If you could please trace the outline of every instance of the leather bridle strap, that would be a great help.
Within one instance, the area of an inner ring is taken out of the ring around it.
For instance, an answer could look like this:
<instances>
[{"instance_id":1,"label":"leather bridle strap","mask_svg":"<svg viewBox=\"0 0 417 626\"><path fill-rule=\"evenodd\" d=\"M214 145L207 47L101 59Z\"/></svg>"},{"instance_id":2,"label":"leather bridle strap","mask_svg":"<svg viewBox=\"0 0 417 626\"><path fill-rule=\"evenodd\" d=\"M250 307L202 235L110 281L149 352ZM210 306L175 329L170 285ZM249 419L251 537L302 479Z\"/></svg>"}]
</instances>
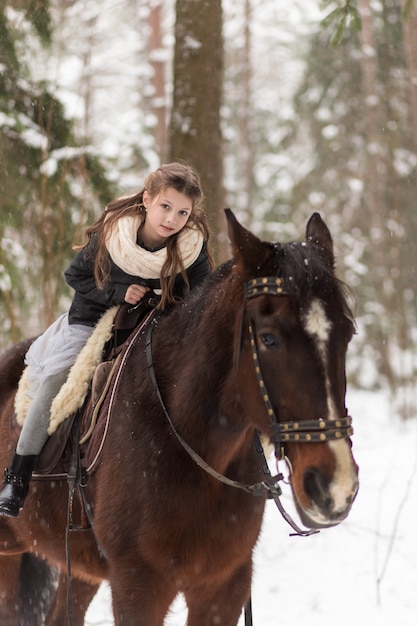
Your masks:
<instances>
[{"instance_id":1,"label":"leather bridle strap","mask_svg":"<svg viewBox=\"0 0 417 626\"><path fill-rule=\"evenodd\" d=\"M277 459L282 459L284 455L283 448L287 442L303 443L318 443L347 438L353 434L352 419L348 414L344 418L332 419L323 419L300 421L280 422L272 405L263 377L258 355L255 336L252 321L248 320L250 343L255 371L265 408L270 420L271 438L275 446ZM274 295L278 296L289 295L288 290L284 289L284 284L282 278L268 277L262 277L250 281L245 284L245 298L250 299L263 295Z\"/></svg>"},{"instance_id":2,"label":"leather bridle strap","mask_svg":"<svg viewBox=\"0 0 417 626\"><path fill-rule=\"evenodd\" d=\"M265 481L249 485L231 479L219 473L213 468L196 452L191 448L179 433L172 421L161 394L157 380L153 363L152 352L152 334L156 323L155 318L149 323L146 339L146 351L147 363L151 379L160 404L171 428L177 439L181 445L197 465L217 480L229 486L240 489L255 496L268 496L272 488L277 482L283 478L282 474L268 477Z\"/></svg>"},{"instance_id":3,"label":"leather bridle strap","mask_svg":"<svg viewBox=\"0 0 417 626\"><path fill-rule=\"evenodd\" d=\"M304 529L300 528L283 507L280 499L281 491L278 484L271 487L270 491L269 498L273 499L280 513L287 523L292 527L295 532L290 534L290 536L309 536L318 533L319 531L315 529ZM262 469L266 477L271 476L271 474L265 455L264 449L258 431L255 431L255 443L258 454L260 458Z\"/></svg>"},{"instance_id":4,"label":"leather bridle strap","mask_svg":"<svg viewBox=\"0 0 417 626\"><path fill-rule=\"evenodd\" d=\"M281 443L293 442L318 443L350 437L353 434L352 419L349 415L343 418L332 420L326 420L322 419L316 420L309 420L297 422L292 422L276 423L271 427L273 438L278 440Z\"/></svg>"},{"instance_id":5,"label":"leather bridle strap","mask_svg":"<svg viewBox=\"0 0 417 626\"><path fill-rule=\"evenodd\" d=\"M280 277L259 277L251 280L245 283L244 287L245 299L247 300L262 295L271 295L286 296L291 295L291 289L288 289L289 285L285 285L284 279Z\"/></svg>"}]
</instances>

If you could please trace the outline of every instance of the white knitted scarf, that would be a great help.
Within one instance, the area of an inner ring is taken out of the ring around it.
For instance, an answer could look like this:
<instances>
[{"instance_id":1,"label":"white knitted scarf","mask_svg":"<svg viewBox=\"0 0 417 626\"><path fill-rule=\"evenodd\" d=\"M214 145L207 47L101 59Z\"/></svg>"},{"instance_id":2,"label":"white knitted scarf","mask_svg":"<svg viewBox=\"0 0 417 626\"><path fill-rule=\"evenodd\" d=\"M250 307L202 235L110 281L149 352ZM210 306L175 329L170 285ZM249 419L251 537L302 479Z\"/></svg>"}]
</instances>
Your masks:
<instances>
[{"instance_id":1,"label":"white knitted scarf","mask_svg":"<svg viewBox=\"0 0 417 626\"><path fill-rule=\"evenodd\" d=\"M106 242L107 249L114 263L126 273L133 276L139 276L144 279L159 279L162 267L167 257L167 251L165 247L153 252L148 251L137 244L137 238L138 230L143 220L143 216L139 214L122 217L115 223L110 235ZM200 254L204 240L202 233L194 228L183 228L178 237L179 250L185 269L191 266Z\"/></svg>"}]
</instances>

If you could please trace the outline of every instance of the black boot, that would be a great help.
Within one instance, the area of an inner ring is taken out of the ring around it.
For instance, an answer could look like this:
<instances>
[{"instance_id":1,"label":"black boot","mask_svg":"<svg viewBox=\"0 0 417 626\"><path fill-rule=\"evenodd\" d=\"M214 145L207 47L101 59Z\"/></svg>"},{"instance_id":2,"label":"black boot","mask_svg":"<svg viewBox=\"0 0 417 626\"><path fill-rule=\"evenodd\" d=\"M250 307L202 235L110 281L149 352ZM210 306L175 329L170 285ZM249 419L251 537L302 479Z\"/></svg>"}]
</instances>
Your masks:
<instances>
[{"instance_id":1,"label":"black boot","mask_svg":"<svg viewBox=\"0 0 417 626\"><path fill-rule=\"evenodd\" d=\"M15 452L10 467L5 469L3 483L0 493L0 515L12 517L17 517L23 505L29 489L29 484L36 459L36 455L19 455Z\"/></svg>"}]
</instances>

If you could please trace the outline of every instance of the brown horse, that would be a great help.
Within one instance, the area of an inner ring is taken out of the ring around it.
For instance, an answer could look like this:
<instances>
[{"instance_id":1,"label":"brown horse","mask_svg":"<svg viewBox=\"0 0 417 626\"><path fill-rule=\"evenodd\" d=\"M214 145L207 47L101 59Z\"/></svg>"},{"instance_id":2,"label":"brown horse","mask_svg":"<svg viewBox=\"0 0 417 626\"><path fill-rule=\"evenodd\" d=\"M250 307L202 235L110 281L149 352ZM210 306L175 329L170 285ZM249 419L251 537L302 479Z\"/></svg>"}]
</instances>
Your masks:
<instances>
[{"instance_id":1,"label":"brown horse","mask_svg":"<svg viewBox=\"0 0 417 626\"><path fill-rule=\"evenodd\" d=\"M306 242L286 244L264 243L240 225L230 210L226 212L235 261L222 265L181 303L164 313L132 342L121 372L102 410L112 414L97 470L89 477L86 492L94 514L93 529L71 534L74 626L82 626L86 608L102 579L110 581L115 626L161 626L175 596L182 591L188 607L188 626L235 626L250 593L253 549L258 537L268 492L276 495L275 481L264 477L254 435L259 432L273 441L278 458L285 457L290 468L292 492L302 521L309 528L326 528L340 523L349 512L358 488L357 467L351 452L350 422L345 405L345 356L354 326L342 283L335 277L332 237L319 215L314 213L307 225ZM3 626L18 626L28 588L21 582L29 552L44 558L53 568L38 577L49 590L54 570L58 594L51 608L49 598L38 601L39 623L64 624L67 505L68 489L64 481L33 481L24 509L18 519L0 518L0 621ZM9 349L0 367L1 413L0 436L0 463L6 466L19 434L13 415L13 399L26 345Z\"/></svg>"}]
</instances>

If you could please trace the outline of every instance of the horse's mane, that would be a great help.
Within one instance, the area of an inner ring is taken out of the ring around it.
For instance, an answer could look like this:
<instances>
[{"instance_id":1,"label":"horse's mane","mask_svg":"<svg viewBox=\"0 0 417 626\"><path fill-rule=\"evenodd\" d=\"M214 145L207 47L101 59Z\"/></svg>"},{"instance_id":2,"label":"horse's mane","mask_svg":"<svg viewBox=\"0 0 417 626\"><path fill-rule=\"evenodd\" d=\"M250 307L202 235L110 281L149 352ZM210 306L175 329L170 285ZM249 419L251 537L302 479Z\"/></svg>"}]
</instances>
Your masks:
<instances>
[{"instance_id":1,"label":"horse's mane","mask_svg":"<svg viewBox=\"0 0 417 626\"><path fill-rule=\"evenodd\" d=\"M212 272L205 277L203 281L187 294L183 301L169 309L162 317L167 316L177 330L180 327L179 318L185 315L186 327L189 330L193 327L198 325L201 313L211 306L213 298L213 292L222 290L223 285L227 282L231 274L234 263L232 259L219 266Z\"/></svg>"},{"instance_id":2,"label":"horse's mane","mask_svg":"<svg viewBox=\"0 0 417 626\"><path fill-rule=\"evenodd\" d=\"M12 346L3 351L0 355L0 396L4 397L9 393L16 390L24 367L24 358L26 353L34 339L33 338L29 338Z\"/></svg>"}]
</instances>

